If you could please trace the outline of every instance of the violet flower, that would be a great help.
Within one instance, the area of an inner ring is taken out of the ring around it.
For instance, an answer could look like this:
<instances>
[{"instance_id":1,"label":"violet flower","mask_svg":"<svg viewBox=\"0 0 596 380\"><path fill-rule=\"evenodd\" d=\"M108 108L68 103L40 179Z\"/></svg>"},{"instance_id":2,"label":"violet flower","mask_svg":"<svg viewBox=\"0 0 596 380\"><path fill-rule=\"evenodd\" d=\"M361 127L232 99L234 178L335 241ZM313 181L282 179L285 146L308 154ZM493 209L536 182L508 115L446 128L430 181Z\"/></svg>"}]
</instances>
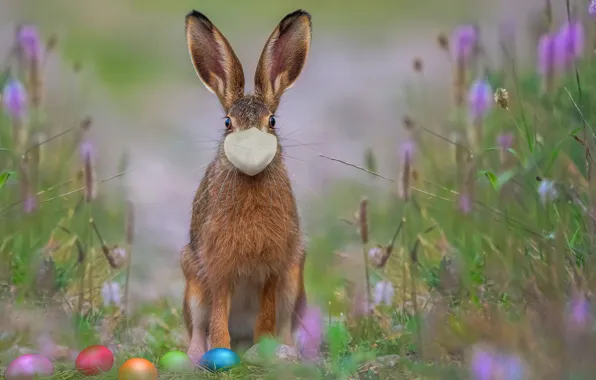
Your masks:
<instances>
[{"instance_id":1,"label":"violet flower","mask_svg":"<svg viewBox=\"0 0 596 380\"><path fill-rule=\"evenodd\" d=\"M119 306L121 303L121 292L120 285L116 282L105 282L102 287L101 292L104 304L104 307L108 307L111 305Z\"/></svg>"},{"instance_id":2,"label":"violet flower","mask_svg":"<svg viewBox=\"0 0 596 380\"><path fill-rule=\"evenodd\" d=\"M453 32L451 38L453 49L452 53L457 61L467 61L473 54L478 41L478 28L474 25L463 25L456 28Z\"/></svg>"},{"instance_id":3,"label":"violet flower","mask_svg":"<svg viewBox=\"0 0 596 380\"><path fill-rule=\"evenodd\" d=\"M95 150L94 152L94 147L90 140L84 140L81 144L79 148L80 154L83 161L93 161Z\"/></svg>"},{"instance_id":4,"label":"violet flower","mask_svg":"<svg viewBox=\"0 0 596 380\"><path fill-rule=\"evenodd\" d=\"M566 22L559 30L556 37L556 54L557 64L564 69L569 69L577 59L581 58L583 52L585 36L583 25L578 21L572 21L572 23Z\"/></svg>"},{"instance_id":5,"label":"violet flower","mask_svg":"<svg viewBox=\"0 0 596 380\"><path fill-rule=\"evenodd\" d=\"M525 370L523 362L517 356L500 354L486 349L475 349L470 366L470 370L473 380L522 380L525 376Z\"/></svg>"},{"instance_id":6,"label":"violet flower","mask_svg":"<svg viewBox=\"0 0 596 380\"><path fill-rule=\"evenodd\" d=\"M468 96L468 104L470 116L471 116L475 123L483 119L492 107L493 103L493 91L489 82L485 79L478 79L471 86Z\"/></svg>"},{"instance_id":7,"label":"violet flower","mask_svg":"<svg viewBox=\"0 0 596 380\"><path fill-rule=\"evenodd\" d=\"M467 214L471 213L473 209L473 205L471 197L467 194L465 193L461 193L459 197L458 204L460 210L463 214Z\"/></svg>"},{"instance_id":8,"label":"violet flower","mask_svg":"<svg viewBox=\"0 0 596 380\"><path fill-rule=\"evenodd\" d=\"M556 48L556 36L552 34L544 34L540 39L538 45L538 70L541 75L545 76L549 76L553 74L555 66L556 58L555 60Z\"/></svg>"},{"instance_id":9,"label":"violet flower","mask_svg":"<svg viewBox=\"0 0 596 380\"><path fill-rule=\"evenodd\" d=\"M596 0L591 0L591 1L588 8L588 13L592 16L596 18Z\"/></svg>"},{"instance_id":10,"label":"violet flower","mask_svg":"<svg viewBox=\"0 0 596 380\"><path fill-rule=\"evenodd\" d=\"M25 214L29 214L35 211L37 207L37 202L36 195L32 194L28 194L23 201L23 207Z\"/></svg>"},{"instance_id":11,"label":"violet flower","mask_svg":"<svg viewBox=\"0 0 596 380\"><path fill-rule=\"evenodd\" d=\"M316 360L319 356L319 350L322 343L323 335L323 322L324 324L322 313L319 307L313 306L306 307L306 310L302 317L300 326L297 333L297 338L301 354L306 360Z\"/></svg>"},{"instance_id":12,"label":"violet flower","mask_svg":"<svg viewBox=\"0 0 596 380\"><path fill-rule=\"evenodd\" d=\"M31 25L24 25L19 28L17 35L17 40L20 48L23 53L25 58L29 61L34 61L38 62L41 56L42 50L41 44L37 28Z\"/></svg>"},{"instance_id":13,"label":"violet flower","mask_svg":"<svg viewBox=\"0 0 596 380\"><path fill-rule=\"evenodd\" d=\"M567 322L569 326L574 329L581 329L586 328L591 318L591 308L589 300L584 295L580 293L573 297L569 304L568 308L567 317Z\"/></svg>"},{"instance_id":14,"label":"violet flower","mask_svg":"<svg viewBox=\"0 0 596 380\"><path fill-rule=\"evenodd\" d=\"M375 286L373 298L374 300L374 305L378 306L379 305L384 304L389 306L392 305L392 302L394 294L394 289L392 284L388 281L379 281Z\"/></svg>"},{"instance_id":15,"label":"violet flower","mask_svg":"<svg viewBox=\"0 0 596 380\"><path fill-rule=\"evenodd\" d=\"M507 150L512 148L513 146L514 138L514 134L512 133L504 133L500 135L498 135L496 141L498 146L503 150Z\"/></svg>"},{"instance_id":16,"label":"violet flower","mask_svg":"<svg viewBox=\"0 0 596 380\"><path fill-rule=\"evenodd\" d=\"M399 149L401 160L404 164L407 160L410 165L412 163L413 157L416 151L416 145L414 141L410 139L408 139L402 143Z\"/></svg>"},{"instance_id":17,"label":"violet flower","mask_svg":"<svg viewBox=\"0 0 596 380\"><path fill-rule=\"evenodd\" d=\"M28 103L28 97L25 88L21 82L16 79L11 79L4 87L2 95L3 106L11 118L16 119L21 119L25 117L27 113Z\"/></svg>"},{"instance_id":18,"label":"violet flower","mask_svg":"<svg viewBox=\"0 0 596 380\"><path fill-rule=\"evenodd\" d=\"M543 204L556 200L558 196L558 192L555 185L553 181L547 179L543 179L538 187L538 192L540 199Z\"/></svg>"}]
</instances>

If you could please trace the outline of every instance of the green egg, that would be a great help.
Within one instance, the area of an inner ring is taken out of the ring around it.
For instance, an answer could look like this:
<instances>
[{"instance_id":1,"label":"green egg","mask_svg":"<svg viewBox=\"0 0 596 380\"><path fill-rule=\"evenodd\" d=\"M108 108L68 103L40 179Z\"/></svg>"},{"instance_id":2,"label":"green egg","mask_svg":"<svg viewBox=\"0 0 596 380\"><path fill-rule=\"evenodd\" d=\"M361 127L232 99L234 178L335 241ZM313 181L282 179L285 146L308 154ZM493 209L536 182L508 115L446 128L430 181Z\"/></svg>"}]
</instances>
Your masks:
<instances>
[{"instance_id":1,"label":"green egg","mask_svg":"<svg viewBox=\"0 0 596 380\"><path fill-rule=\"evenodd\" d=\"M160 370L170 372L189 372L194 369L194 365L191 359L187 355L186 353L179 351L171 351L162 356L159 362L159 366Z\"/></svg>"}]
</instances>

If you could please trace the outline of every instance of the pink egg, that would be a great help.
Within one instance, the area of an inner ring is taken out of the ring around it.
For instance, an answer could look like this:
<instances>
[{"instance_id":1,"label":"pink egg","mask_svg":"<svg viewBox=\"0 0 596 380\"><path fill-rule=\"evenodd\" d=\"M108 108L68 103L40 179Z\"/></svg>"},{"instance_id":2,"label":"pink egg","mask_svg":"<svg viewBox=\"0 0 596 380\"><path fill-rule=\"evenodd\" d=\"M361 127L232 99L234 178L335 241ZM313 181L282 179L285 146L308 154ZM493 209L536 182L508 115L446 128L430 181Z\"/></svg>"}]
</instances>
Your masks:
<instances>
[{"instance_id":1,"label":"pink egg","mask_svg":"<svg viewBox=\"0 0 596 380\"><path fill-rule=\"evenodd\" d=\"M54 366L48 358L38 354L26 354L14 359L7 368L4 375L6 380L29 380L38 377L48 377L54 375Z\"/></svg>"}]
</instances>

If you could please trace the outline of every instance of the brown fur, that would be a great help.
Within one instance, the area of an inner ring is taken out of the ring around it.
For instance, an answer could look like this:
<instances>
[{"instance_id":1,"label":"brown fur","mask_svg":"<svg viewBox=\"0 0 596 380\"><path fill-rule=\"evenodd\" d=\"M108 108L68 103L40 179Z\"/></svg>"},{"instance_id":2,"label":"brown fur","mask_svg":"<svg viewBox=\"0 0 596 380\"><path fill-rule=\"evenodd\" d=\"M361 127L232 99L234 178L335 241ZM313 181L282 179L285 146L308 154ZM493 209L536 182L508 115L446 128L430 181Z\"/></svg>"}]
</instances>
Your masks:
<instances>
[{"instance_id":1,"label":"brown fur","mask_svg":"<svg viewBox=\"0 0 596 380\"><path fill-rule=\"evenodd\" d=\"M194 198L189 243L181 252L181 263L186 282L184 301L184 317L190 338L189 355L197 360L207 348L223 347L231 349L231 343L251 339L256 342L263 336L280 336L285 344L293 344L293 336L306 302L303 278L305 254L301 238L299 219L295 200L284 162L281 146L273 160L263 172L251 177L242 173L229 162L223 151L223 139L229 133L254 127L275 135L277 130L269 126L269 119L276 112L282 93L293 85L303 68L310 45L311 31L310 15L303 11L297 11L286 16L275 29L266 44L257 67L255 79L255 95L244 95L244 75L241 65L225 37L204 15L194 11L186 16L187 39L190 55L198 75L206 86L217 95L232 124L224 135L216 156L208 167Z\"/></svg>"}]
</instances>

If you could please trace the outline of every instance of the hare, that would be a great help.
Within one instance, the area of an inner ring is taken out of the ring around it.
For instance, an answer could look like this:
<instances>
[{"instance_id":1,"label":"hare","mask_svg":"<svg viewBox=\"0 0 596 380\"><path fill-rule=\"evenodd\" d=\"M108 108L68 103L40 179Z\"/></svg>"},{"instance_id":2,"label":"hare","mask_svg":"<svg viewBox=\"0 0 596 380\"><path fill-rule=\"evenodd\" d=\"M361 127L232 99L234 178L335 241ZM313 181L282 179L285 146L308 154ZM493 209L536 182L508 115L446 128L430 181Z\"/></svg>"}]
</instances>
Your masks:
<instances>
[{"instance_id":1,"label":"hare","mask_svg":"<svg viewBox=\"0 0 596 380\"><path fill-rule=\"evenodd\" d=\"M284 17L266 42L256 69L254 94L244 95L244 76L242 66L227 40L205 15L193 10L186 17L186 36L190 56L199 77L208 90L216 94L223 108L225 130L215 158L208 166L193 201L189 243L181 250L181 264L186 282L183 307L185 323L190 337L188 355L197 361L208 348L229 348L242 342L256 343L263 337L279 337L284 344L294 346L293 337L306 303L303 279L305 255L296 203L278 140L275 116L282 94L294 84L304 67L310 46L311 34L311 16L303 10L298 10Z\"/></svg>"}]
</instances>

